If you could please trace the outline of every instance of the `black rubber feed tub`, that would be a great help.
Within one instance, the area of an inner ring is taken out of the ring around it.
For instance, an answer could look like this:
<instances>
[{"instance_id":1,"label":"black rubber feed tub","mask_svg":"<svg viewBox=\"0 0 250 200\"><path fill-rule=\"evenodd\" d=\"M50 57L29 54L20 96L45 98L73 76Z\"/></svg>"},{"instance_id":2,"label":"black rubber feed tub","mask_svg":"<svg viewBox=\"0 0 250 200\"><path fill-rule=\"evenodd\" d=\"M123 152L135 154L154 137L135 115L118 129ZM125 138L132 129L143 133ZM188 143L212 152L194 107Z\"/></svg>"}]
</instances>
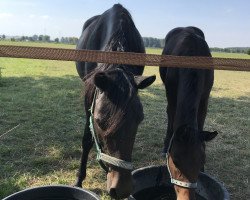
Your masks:
<instances>
[{"instance_id":1,"label":"black rubber feed tub","mask_svg":"<svg viewBox=\"0 0 250 200\"><path fill-rule=\"evenodd\" d=\"M170 182L169 174L166 166L150 166L135 170L132 174L134 179L135 187L132 195L127 199L132 200L176 200L176 195L173 186ZM198 181L198 186L196 190L196 200L229 200L229 194L224 186L213 178L208 175L204 173L200 173Z\"/></svg>"},{"instance_id":2,"label":"black rubber feed tub","mask_svg":"<svg viewBox=\"0 0 250 200\"><path fill-rule=\"evenodd\" d=\"M3 199L4 200L99 200L100 198L95 194L89 191L79 188L69 186L59 185L51 185L53 186L48 186L36 187L24 190L11 195Z\"/></svg>"}]
</instances>

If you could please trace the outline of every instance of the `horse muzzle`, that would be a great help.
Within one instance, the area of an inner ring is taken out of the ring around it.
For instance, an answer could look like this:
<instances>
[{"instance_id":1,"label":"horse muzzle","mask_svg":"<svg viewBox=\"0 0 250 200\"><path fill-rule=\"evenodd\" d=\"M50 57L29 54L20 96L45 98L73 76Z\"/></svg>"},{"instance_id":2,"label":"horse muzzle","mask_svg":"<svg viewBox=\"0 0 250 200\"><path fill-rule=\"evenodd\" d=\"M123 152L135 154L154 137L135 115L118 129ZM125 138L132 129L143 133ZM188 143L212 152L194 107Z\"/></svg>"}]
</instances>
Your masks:
<instances>
[{"instance_id":1,"label":"horse muzzle","mask_svg":"<svg viewBox=\"0 0 250 200\"><path fill-rule=\"evenodd\" d=\"M126 198L131 194L133 189L133 185L131 171L126 170L118 171L113 170L107 173L107 191L108 191L110 196L115 199L122 199Z\"/></svg>"}]
</instances>

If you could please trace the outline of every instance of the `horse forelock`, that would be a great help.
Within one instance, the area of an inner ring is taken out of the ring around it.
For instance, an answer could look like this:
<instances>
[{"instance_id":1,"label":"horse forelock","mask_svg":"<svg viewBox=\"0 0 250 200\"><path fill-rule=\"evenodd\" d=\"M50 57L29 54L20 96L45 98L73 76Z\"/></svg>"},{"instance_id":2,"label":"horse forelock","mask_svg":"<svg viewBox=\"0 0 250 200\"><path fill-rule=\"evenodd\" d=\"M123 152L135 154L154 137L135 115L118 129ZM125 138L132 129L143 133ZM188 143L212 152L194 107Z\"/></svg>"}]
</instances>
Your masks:
<instances>
[{"instance_id":1,"label":"horse forelock","mask_svg":"<svg viewBox=\"0 0 250 200\"><path fill-rule=\"evenodd\" d=\"M142 112L143 112L141 107L137 105L138 106L133 106L134 104L138 104L137 91L133 77L132 73L128 72L125 68L115 65L102 64L93 72L86 78L85 83L85 88L86 92L85 94L88 102L87 109L89 109L92 103L94 96L95 91L97 87L94 84L94 75L99 72L104 68L109 71L114 71L117 76L115 80L115 85L109 89L110 91L103 92L102 105L105 110L102 114L102 120L101 120L103 135L108 136L112 135L118 131L119 129L123 127L124 123L130 120L135 120L140 121ZM135 118L131 118L131 113L132 111ZM99 94L100 90L97 94L97 99Z\"/></svg>"}]
</instances>

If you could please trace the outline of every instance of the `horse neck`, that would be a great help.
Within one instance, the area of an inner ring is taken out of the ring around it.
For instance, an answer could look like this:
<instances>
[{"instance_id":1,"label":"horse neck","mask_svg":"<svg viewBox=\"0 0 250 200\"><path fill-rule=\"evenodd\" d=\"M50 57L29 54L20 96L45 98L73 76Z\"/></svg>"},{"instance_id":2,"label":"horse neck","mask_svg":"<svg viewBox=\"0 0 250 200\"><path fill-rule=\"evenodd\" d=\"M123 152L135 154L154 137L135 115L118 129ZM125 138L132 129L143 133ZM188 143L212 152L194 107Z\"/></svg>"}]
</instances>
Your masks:
<instances>
[{"instance_id":1,"label":"horse neck","mask_svg":"<svg viewBox=\"0 0 250 200\"><path fill-rule=\"evenodd\" d=\"M197 118L200 100L202 95L203 85L202 74L199 74L199 72L190 70L191 71L183 71L179 73L184 73L179 76L179 80L177 96L177 101L175 117L175 125L173 125L177 128L180 126L185 124L195 128L196 130L198 127ZM196 75L195 80L192 76L194 72Z\"/></svg>"},{"instance_id":2,"label":"horse neck","mask_svg":"<svg viewBox=\"0 0 250 200\"><path fill-rule=\"evenodd\" d=\"M194 128L194 129L198 129L197 115L198 113L198 106L194 105L196 104L189 103L184 101L180 102L177 103L176 114L175 113L174 126L174 130L179 129L177 128L183 125L187 125Z\"/></svg>"}]
</instances>

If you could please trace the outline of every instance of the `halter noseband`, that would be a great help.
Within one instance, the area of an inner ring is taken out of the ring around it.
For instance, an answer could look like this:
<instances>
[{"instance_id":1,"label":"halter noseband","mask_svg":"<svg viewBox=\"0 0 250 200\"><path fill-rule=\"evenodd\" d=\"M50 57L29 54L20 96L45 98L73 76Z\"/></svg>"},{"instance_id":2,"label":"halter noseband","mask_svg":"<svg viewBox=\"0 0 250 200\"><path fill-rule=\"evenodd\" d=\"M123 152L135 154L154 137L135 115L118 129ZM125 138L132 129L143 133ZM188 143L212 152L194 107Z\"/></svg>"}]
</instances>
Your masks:
<instances>
[{"instance_id":1,"label":"halter noseband","mask_svg":"<svg viewBox=\"0 0 250 200\"><path fill-rule=\"evenodd\" d=\"M197 188L197 182L195 182L193 183L180 181L176 179L174 179L171 173L169 166L169 160L168 162L169 157L169 153L171 146L174 135L173 133L173 136L171 138L168 149L166 154L167 162L167 167L171 181L172 184L180 186L186 188L193 189Z\"/></svg>"},{"instance_id":2,"label":"halter noseband","mask_svg":"<svg viewBox=\"0 0 250 200\"><path fill-rule=\"evenodd\" d=\"M103 161L112 165L125 169L129 170L133 170L133 166L131 162L125 161L103 153L101 148L98 142L94 127L94 109L96 97L97 91L97 89L95 89L94 97L92 103L90 110L90 112L91 114L89 119L90 123L89 127L93 138L94 140L97 152L97 156L96 158L103 169L107 172L109 171L107 166L101 161Z\"/></svg>"}]
</instances>

